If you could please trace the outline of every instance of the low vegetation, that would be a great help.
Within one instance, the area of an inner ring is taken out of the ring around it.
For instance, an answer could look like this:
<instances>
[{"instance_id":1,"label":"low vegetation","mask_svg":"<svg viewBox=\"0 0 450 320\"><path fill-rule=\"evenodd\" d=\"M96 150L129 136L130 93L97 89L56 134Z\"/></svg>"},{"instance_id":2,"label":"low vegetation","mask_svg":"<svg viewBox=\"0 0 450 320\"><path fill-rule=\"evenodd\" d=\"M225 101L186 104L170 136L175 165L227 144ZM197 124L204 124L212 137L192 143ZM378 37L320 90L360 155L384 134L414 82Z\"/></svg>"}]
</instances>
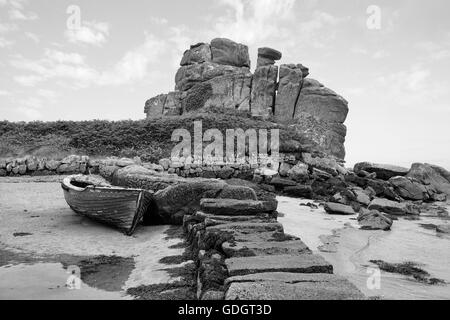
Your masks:
<instances>
[{"instance_id":1,"label":"low vegetation","mask_svg":"<svg viewBox=\"0 0 450 320\"><path fill-rule=\"evenodd\" d=\"M258 120L243 112L231 110L226 112L222 110L219 114L215 109L200 113L169 117L164 117L147 120L127 120L119 121L93 120L89 121L19 122L0 121L0 157L16 157L33 156L59 159L69 154L86 154L92 156L116 156L129 157L140 156L143 160L155 162L162 158L170 156L170 151L177 142L171 141L172 132L176 129L184 128L193 133L193 121L202 120L203 131L212 128L218 128L224 135L226 129L232 129L241 128L245 130L250 128L261 129L267 129L280 128L280 151L289 151L288 149L300 147L304 150L309 151L317 149L315 145L300 133L293 129L283 128L273 122Z\"/></svg>"}]
</instances>

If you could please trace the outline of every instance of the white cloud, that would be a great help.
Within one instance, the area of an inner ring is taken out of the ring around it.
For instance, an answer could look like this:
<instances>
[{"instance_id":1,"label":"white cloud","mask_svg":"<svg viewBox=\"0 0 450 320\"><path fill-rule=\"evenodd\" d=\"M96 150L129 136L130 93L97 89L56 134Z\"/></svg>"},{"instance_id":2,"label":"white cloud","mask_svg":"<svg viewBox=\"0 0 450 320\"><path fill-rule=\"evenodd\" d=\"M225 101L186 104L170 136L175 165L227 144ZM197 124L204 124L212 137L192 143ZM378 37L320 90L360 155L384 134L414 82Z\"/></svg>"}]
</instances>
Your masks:
<instances>
[{"instance_id":1,"label":"white cloud","mask_svg":"<svg viewBox=\"0 0 450 320\"><path fill-rule=\"evenodd\" d=\"M18 28L16 24L12 23L0 23L0 33L5 33L17 30Z\"/></svg>"},{"instance_id":2,"label":"white cloud","mask_svg":"<svg viewBox=\"0 0 450 320\"><path fill-rule=\"evenodd\" d=\"M46 49L45 52L45 56L51 60L60 63L66 63L83 65L85 62L85 57L77 53L67 53L60 51L52 49Z\"/></svg>"},{"instance_id":3,"label":"white cloud","mask_svg":"<svg viewBox=\"0 0 450 320\"><path fill-rule=\"evenodd\" d=\"M35 109L29 107L19 106L17 109L18 112L23 115L29 120L34 120L41 119L42 117L42 113L39 111Z\"/></svg>"},{"instance_id":4,"label":"white cloud","mask_svg":"<svg viewBox=\"0 0 450 320\"><path fill-rule=\"evenodd\" d=\"M91 86L99 86L120 85L127 84L144 79L146 77L151 75L159 60L160 55L164 52L165 45L164 41L157 39L151 35L147 35L145 39L144 43L125 53L122 58L109 68L103 71L93 68L86 62L85 57L77 53L71 53L50 49L46 49L42 58L37 60L33 60L27 59L19 55L10 60L10 65L15 68L29 72L29 74L23 75L16 75L13 80L25 86L34 86L39 83L52 79L56 79L63 80L65 84L73 88L83 88Z\"/></svg>"},{"instance_id":5,"label":"white cloud","mask_svg":"<svg viewBox=\"0 0 450 320\"><path fill-rule=\"evenodd\" d=\"M151 17L150 20L151 23L158 25L164 25L168 24L168 20L166 18L158 17Z\"/></svg>"},{"instance_id":6,"label":"white cloud","mask_svg":"<svg viewBox=\"0 0 450 320\"><path fill-rule=\"evenodd\" d=\"M18 20L27 21L34 20L38 19L38 15L36 13L32 12L24 12L18 9L13 8L15 9L10 9L8 12L9 18L12 20Z\"/></svg>"},{"instance_id":7,"label":"white cloud","mask_svg":"<svg viewBox=\"0 0 450 320\"><path fill-rule=\"evenodd\" d=\"M37 95L46 99L51 102L55 102L59 96L59 94L54 91L46 89L40 89L37 91Z\"/></svg>"},{"instance_id":8,"label":"white cloud","mask_svg":"<svg viewBox=\"0 0 450 320\"><path fill-rule=\"evenodd\" d=\"M24 86L30 86L30 87L34 86L38 83L45 80L45 78L41 76L33 75L18 75L20 76L15 76L14 75L13 80L20 84Z\"/></svg>"},{"instance_id":9,"label":"white cloud","mask_svg":"<svg viewBox=\"0 0 450 320\"><path fill-rule=\"evenodd\" d=\"M227 37L240 42L244 42L250 44L265 40L269 37L279 35L281 28L280 23L284 20L292 19L295 0L286 0L282 1L276 0L222 0L219 2L227 8L224 17L214 18L215 22L212 32L215 36Z\"/></svg>"},{"instance_id":10,"label":"white cloud","mask_svg":"<svg viewBox=\"0 0 450 320\"><path fill-rule=\"evenodd\" d=\"M39 43L40 41L40 37L37 35L31 32L25 32L25 36L27 37L36 43Z\"/></svg>"},{"instance_id":11,"label":"white cloud","mask_svg":"<svg viewBox=\"0 0 450 320\"><path fill-rule=\"evenodd\" d=\"M424 52L429 56L427 58L432 60L437 61L443 60L450 57L450 36L449 36L444 40L438 43L436 42L430 41L426 41L420 42L415 45L415 47Z\"/></svg>"},{"instance_id":12,"label":"white cloud","mask_svg":"<svg viewBox=\"0 0 450 320\"><path fill-rule=\"evenodd\" d=\"M371 90L373 92L382 93L382 98L391 104L405 107L431 105L439 101L447 94L449 85L448 81L440 81L433 78L432 73L429 69L419 64L412 66L408 69L377 77Z\"/></svg>"},{"instance_id":13,"label":"white cloud","mask_svg":"<svg viewBox=\"0 0 450 320\"><path fill-rule=\"evenodd\" d=\"M11 47L14 43L14 41L9 40L3 37L0 37L0 48L7 48Z\"/></svg>"},{"instance_id":14,"label":"white cloud","mask_svg":"<svg viewBox=\"0 0 450 320\"><path fill-rule=\"evenodd\" d=\"M296 29L291 32L290 37L304 43L308 43L309 48L310 47L321 49L325 48L330 41L335 38L338 29L337 26L349 18L339 18L323 11L316 10L311 13L311 18L300 21Z\"/></svg>"},{"instance_id":15,"label":"white cloud","mask_svg":"<svg viewBox=\"0 0 450 320\"><path fill-rule=\"evenodd\" d=\"M83 22L83 24L80 28L76 29L67 29L65 32L65 36L69 42L76 43L90 44L91 45L100 46L104 44L107 40L109 33L109 24L104 22L94 22Z\"/></svg>"},{"instance_id":16,"label":"white cloud","mask_svg":"<svg viewBox=\"0 0 450 320\"><path fill-rule=\"evenodd\" d=\"M118 85L144 79L151 72L150 68L158 63L160 55L164 52L165 45L163 41L156 38L152 35L146 35L144 43L125 53L123 57L114 65L112 69L99 74L98 79L98 84L103 85Z\"/></svg>"},{"instance_id":17,"label":"white cloud","mask_svg":"<svg viewBox=\"0 0 450 320\"><path fill-rule=\"evenodd\" d=\"M381 59L389 57L391 55L385 50L379 50L375 51L372 55L372 58L375 59Z\"/></svg>"},{"instance_id":18,"label":"white cloud","mask_svg":"<svg viewBox=\"0 0 450 320\"><path fill-rule=\"evenodd\" d=\"M9 91L1 90L0 91L0 96L9 96L11 93Z\"/></svg>"},{"instance_id":19,"label":"white cloud","mask_svg":"<svg viewBox=\"0 0 450 320\"><path fill-rule=\"evenodd\" d=\"M43 106L43 102L40 98L33 96L21 99L13 99L14 106L16 107L16 111L22 115L28 120L37 120L42 118L42 115L41 110Z\"/></svg>"}]
</instances>

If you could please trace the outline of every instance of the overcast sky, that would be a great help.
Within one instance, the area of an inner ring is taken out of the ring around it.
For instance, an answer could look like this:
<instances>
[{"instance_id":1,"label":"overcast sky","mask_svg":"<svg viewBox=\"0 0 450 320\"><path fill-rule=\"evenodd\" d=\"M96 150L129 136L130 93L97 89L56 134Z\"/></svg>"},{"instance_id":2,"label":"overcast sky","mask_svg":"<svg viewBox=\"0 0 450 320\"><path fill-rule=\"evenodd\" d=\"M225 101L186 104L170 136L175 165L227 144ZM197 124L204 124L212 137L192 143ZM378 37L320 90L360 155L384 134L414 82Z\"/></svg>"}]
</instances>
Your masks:
<instances>
[{"instance_id":1,"label":"overcast sky","mask_svg":"<svg viewBox=\"0 0 450 320\"><path fill-rule=\"evenodd\" d=\"M174 77L183 52L191 44L210 41L214 37L227 37L249 45L252 62L256 65L256 49L262 46L270 46L283 52L282 63L302 63L310 68L310 77L317 79L349 100L348 134L346 146L348 165L365 160L409 166L413 162L430 162L450 167L450 95L449 91L450 51L450 2L446 0L371 0L323 0L219 0L165 1L132 0L126 1L0 0L0 118L12 121L31 120L142 119L145 99L174 89ZM380 29L368 28L367 21L375 11L366 11L371 4L380 8ZM73 5L80 7L81 27L73 29L73 9Z\"/></svg>"}]
</instances>

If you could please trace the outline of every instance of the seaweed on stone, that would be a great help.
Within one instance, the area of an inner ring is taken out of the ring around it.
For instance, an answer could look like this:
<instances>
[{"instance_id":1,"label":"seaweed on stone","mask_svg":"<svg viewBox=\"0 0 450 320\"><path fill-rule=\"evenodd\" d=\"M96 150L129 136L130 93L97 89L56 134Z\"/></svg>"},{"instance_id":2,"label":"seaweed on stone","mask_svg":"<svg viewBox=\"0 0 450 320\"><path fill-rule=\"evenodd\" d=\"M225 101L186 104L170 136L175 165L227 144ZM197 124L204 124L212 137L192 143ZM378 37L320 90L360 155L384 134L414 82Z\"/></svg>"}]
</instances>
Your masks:
<instances>
[{"instance_id":1,"label":"seaweed on stone","mask_svg":"<svg viewBox=\"0 0 450 320\"><path fill-rule=\"evenodd\" d=\"M418 263L413 262L409 261L401 263L390 263L380 260L370 260L370 262L375 264L382 270L389 273L395 273L413 277L416 281L427 284L432 285L440 284L444 284L445 282L444 280L432 277L428 272L420 268Z\"/></svg>"}]
</instances>

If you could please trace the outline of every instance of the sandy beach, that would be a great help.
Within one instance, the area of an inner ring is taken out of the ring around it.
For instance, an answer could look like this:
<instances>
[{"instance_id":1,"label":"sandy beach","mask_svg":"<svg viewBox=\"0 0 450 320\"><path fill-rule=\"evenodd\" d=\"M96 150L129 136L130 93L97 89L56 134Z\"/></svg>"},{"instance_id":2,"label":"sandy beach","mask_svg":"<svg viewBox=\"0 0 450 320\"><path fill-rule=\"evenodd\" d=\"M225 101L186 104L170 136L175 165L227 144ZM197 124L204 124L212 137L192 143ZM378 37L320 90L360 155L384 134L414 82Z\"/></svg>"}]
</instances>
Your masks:
<instances>
[{"instance_id":1,"label":"sandy beach","mask_svg":"<svg viewBox=\"0 0 450 320\"><path fill-rule=\"evenodd\" d=\"M450 239L449 235L439 234L434 230L425 228L423 225L450 223L446 219L426 216L426 213L417 220L408 220L404 218L394 221L391 231L374 231L360 230L355 216L339 216L326 214L322 207L315 209L299 205L314 201L310 200L301 200L284 197L278 197L279 203L278 211L283 214L279 219L287 233L298 236L314 251L320 254L333 265L335 273L345 277L357 286L366 296L387 299L450 299L450 274L448 268L450 264L450 254L449 249ZM367 282L370 275L368 267L375 267L369 260L382 260L395 263L410 261L416 262L434 277L444 280L447 284L439 285L429 285L421 283L402 275L381 271L381 284L379 289L368 289Z\"/></svg>"},{"instance_id":2,"label":"sandy beach","mask_svg":"<svg viewBox=\"0 0 450 320\"><path fill-rule=\"evenodd\" d=\"M125 293L127 289L142 286L170 283L179 280L166 269L181 266L164 264L159 262L164 257L181 255L184 249L178 245L183 239L167 236L168 226L138 227L134 235L129 237L109 227L96 223L73 212L66 203L59 182L63 177L29 178L7 178L0 180L0 299L128 299L133 298ZM64 286L69 275L67 271L68 266L77 266L77 262L96 270L86 277L87 281L82 283L81 290L68 290Z\"/></svg>"}]
</instances>

